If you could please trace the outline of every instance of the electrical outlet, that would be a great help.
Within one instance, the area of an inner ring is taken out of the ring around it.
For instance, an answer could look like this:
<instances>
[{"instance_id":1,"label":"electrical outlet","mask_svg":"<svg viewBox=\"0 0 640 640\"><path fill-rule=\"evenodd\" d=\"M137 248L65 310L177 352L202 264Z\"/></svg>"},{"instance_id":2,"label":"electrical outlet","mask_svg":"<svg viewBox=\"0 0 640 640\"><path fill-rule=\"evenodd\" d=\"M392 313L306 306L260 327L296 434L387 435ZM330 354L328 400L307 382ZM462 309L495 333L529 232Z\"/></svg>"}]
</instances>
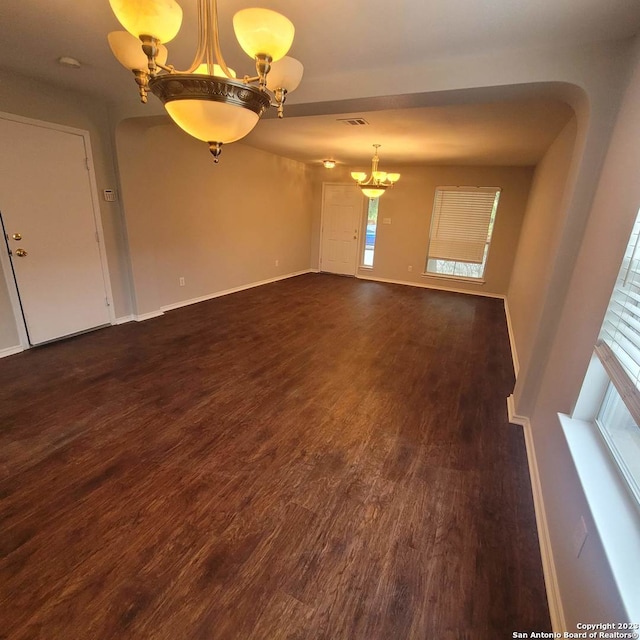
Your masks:
<instances>
[{"instance_id":1,"label":"electrical outlet","mask_svg":"<svg viewBox=\"0 0 640 640\"><path fill-rule=\"evenodd\" d=\"M275 261L275 267L278 267L279 265L279 261L277 258Z\"/></svg>"},{"instance_id":2,"label":"electrical outlet","mask_svg":"<svg viewBox=\"0 0 640 640\"><path fill-rule=\"evenodd\" d=\"M413 267L411 266L413 265L409 265L408 268L408 272L412 272Z\"/></svg>"},{"instance_id":3,"label":"electrical outlet","mask_svg":"<svg viewBox=\"0 0 640 640\"><path fill-rule=\"evenodd\" d=\"M185 286L185 279L184 277L180 277L179 280L179 286L181 286L181 287Z\"/></svg>"}]
</instances>

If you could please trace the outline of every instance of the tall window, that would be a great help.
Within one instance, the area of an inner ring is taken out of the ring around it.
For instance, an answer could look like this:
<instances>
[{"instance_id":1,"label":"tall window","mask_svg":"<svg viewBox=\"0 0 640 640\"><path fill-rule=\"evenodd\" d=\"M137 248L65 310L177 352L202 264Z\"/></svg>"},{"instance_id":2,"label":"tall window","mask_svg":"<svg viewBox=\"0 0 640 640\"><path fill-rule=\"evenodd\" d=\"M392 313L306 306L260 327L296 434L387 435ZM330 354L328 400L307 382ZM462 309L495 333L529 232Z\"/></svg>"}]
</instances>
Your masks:
<instances>
[{"instance_id":1,"label":"tall window","mask_svg":"<svg viewBox=\"0 0 640 640\"><path fill-rule=\"evenodd\" d=\"M605 317L597 346L595 350L607 374L609 380L602 404L595 421L636 498L640 501L640 290L640 213L633 229Z\"/></svg>"},{"instance_id":2,"label":"tall window","mask_svg":"<svg viewBox=\"0 0 640 640\"><path fill-rule=\"evenodd\" d=\"M369 199L365 239L365 245L363 259L363 266L372 267L373 265L376 237L378 212L379 198Z\"/></svg>"},{"instance_id":3,"label":"tall window","mask_svg":"<svg viewBox=\"0 0 640 640\"><path fill-rule=\"evenodd\" d=\"M491 187L438 187L436 191L432 216L426 268L426 274L481 280L483 278L499 201L500 189Z\"/></svg>"}]
</instances>

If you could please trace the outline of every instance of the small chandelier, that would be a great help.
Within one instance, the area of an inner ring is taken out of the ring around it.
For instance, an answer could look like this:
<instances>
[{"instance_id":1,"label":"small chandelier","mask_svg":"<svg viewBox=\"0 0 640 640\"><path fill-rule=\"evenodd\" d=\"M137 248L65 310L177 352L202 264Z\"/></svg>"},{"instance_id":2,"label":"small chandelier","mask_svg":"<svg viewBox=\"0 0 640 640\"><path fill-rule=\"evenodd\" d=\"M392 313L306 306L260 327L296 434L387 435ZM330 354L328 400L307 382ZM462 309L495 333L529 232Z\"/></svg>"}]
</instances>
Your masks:
<instances>
[{"instance_id":1,"label":"small chandelier","mask_svg":"<svg viewBox=\"0 0 640 640\"><path fill-rule=\"evenodd\" d=\"M378 162L379 164L378 149L381 144L374 144L375 152L372 161L371 175L367 178L367 174L363 172L351 172L351 176L358 184L365 196L369 198L378 198L385 193L386 189L392 187L400 178L400 173L389 173L382 171L378 171Z\"/></svg>"},{"instance_id":2,"label":"small chandelier","mask_svg":"<svg viewBox=\"0 0 640 640\"><path fill-rule=\"evenodd\" d=\"M257 75L237 80L235 71L227 66L221 52L218 29L217 0L198 0L198 44L193 62L185 72L166 64L168 53L164 45L177 35L182 21L182 9L175 0L109 0L112 10L126 30L109 33L108 40L113 53L120 63L133 72L138 85L141 102L146 103L149 89L161 100L173 121L190 135L207 143L217 164L223 146L247 136L270 105L276 107L281 119L287 94L297 88L302 76L303 64L286 55L293 42L295 27L285 16L267 9L253 8L238 11L233 18L234 31L241 47L255 62Z\"/></svg>"}]
</instances>

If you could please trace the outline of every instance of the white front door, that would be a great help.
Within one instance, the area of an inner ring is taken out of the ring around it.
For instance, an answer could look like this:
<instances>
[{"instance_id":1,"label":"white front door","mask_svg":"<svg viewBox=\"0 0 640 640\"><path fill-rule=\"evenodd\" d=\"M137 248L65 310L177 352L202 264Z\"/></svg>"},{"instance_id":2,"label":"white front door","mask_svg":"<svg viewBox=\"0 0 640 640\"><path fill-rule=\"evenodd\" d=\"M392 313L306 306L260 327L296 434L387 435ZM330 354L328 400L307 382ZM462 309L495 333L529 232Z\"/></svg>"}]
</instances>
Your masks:
<instances>
[{"instance_id":1,"label":"white front door","mask_svg":"<svg viewBox=\"0 0 640 640\"><path fill-rule=\"evenodd\" d=\"M365 200L359 188L355 185L333 185L325 184L323 191L321 246L321 262L320 267L322 271L346 275L355 275L358 259L359 237L362 224L362 214Z\"/></svg>"},{"instance_id":2,"label":"white front door","mask_svg":"<svg viewBox=\"0 0 640 640\"><path fill-rule=\"evenodd\" d=\"M0 118L0 211L13 272L30 344L38 344L110 323L107 292L96 224L85 142L83 135L8 119Z\"/></svg>"}]
</instances>

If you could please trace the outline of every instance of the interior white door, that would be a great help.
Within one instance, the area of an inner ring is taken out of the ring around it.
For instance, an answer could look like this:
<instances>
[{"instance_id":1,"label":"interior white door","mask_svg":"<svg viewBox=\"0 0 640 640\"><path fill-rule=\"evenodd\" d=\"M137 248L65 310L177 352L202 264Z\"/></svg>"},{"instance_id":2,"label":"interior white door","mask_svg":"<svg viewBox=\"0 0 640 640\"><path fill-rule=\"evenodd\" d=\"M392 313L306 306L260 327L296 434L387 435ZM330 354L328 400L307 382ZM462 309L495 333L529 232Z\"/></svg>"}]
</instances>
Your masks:
<instances>
[{"instance_id":1,"label":"interior white door","mask_svg":"<svg viewBox=\"0 0 640 640\"><path fill-rule=\"evenodd\" d=\"M101 259L84 139L82 135L36 125L0 118L0 210L23 314L30 344L38 344L110 323L107 294Z\"/></svg>"},{"instance_id":2,"label":"interior white door","mask_svg":"<svg viewBox=\"0 0 640 640\"><path fill-rule=\"evenodd\" d=\"M324 185L323 196L321 245L321 270L344 275L355 275L357 265L360 231L362 224L362 215L364 204L364 198L359 189L354 185Z\"/></svg>"}]
</instances>

